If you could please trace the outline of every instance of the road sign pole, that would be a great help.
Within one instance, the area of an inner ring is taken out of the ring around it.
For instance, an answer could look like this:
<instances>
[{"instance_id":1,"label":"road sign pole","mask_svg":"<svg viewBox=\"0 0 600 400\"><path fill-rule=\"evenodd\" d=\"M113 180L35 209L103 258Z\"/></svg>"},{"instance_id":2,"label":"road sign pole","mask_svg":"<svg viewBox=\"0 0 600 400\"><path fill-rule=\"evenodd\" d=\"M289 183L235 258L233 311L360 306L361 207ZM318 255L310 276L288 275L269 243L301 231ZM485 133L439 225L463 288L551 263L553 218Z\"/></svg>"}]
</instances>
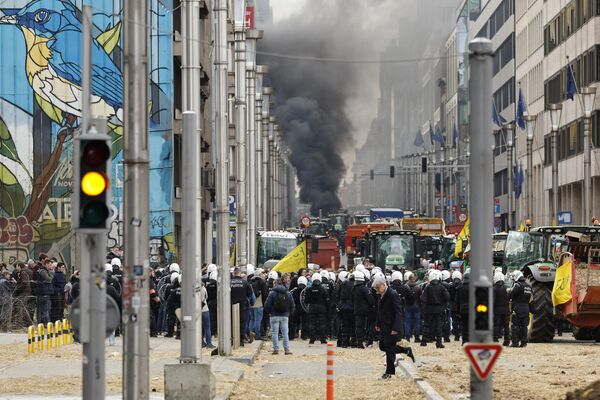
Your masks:
<instances>
[{"instance_id":1,"label":"road sign pole","mask_svg":"<svg viewBox=\"0 0 600 400\"><path fill-rule=\"evenodd\" d=\"M478 38L470 42L469 47L470 52L469 61L471 72L469 88L469 95L471 107L470 118L471 134L470 168L469 175L470 179L471 217L471 283L469 287L469 329L470 341L476 343L492 343L493 307L491 292L492 255L489 250L492 246L493 218L493 151L492 118L489 100L492 96L492 73L493 49L490 39ZM471 373L471 398L481 400L493 399L492 379L480 380L472 368Z\"/></svg>"}]
</instances>

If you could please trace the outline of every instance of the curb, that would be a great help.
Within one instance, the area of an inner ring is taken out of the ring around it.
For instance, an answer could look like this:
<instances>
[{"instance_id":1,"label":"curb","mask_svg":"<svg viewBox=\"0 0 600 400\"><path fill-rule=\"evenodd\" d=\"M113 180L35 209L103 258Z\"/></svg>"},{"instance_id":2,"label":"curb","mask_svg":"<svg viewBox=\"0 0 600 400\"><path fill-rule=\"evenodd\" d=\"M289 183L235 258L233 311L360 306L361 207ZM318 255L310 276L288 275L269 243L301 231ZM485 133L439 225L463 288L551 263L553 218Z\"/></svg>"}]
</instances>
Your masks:
<instances>
[{"instance_id":1,"label":"curb","mask_svg":"<svg viewBox=\"0 0 600 400\"><path fill-rule=\"evenodd\" d=\"M228 358L228 360L238 362L244 364L248 366L252 366L255 362L258 355L262 349L264 345L265 341L259 341L260 343L252 355L243 357L235 357ZM227 391L224 395L220 396L216 396L214 400L229 400L234 389L239 381L243 379L244 375L244 371L240 369L239 373L240 372L235 382L231 387L231 389Z\"/></svg>"},{"instance_id":2,"label":"curb","mask_svg":"<svg viewBox=\"0 0 600 400\"><path fill-rule=\"evenodd\" d=\"M255 363L256 358L260 352L263 347L265 343L264 341L255 341L260 343L254 353L248 356L238 357L232 357L228 358L229 360L238 362L246 365L251 366Z\"/></svg>"},{"instance_id":3,"label":"curb","mask_svg":"<svg viewBox=\"0 0 600 400\"><path fill-rule=\"evenodd\" d=\"M419 375L415 367L411 364L403 360L399 360L398 365L399 367L408 378L412 379L417 386L426 397L429 400L445 400L430 384Z\"/></svg>"}]
</instances>

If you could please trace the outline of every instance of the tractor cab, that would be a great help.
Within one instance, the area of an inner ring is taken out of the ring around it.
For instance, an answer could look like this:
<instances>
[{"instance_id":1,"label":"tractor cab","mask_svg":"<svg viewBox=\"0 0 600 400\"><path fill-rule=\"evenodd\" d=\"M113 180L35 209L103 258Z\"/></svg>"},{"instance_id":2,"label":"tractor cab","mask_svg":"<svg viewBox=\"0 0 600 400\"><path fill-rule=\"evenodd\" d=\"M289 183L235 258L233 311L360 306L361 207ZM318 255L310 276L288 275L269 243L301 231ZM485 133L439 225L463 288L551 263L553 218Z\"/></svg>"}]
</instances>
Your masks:
<instances>
[{"instance_id":1,"label":"tractor cab","mask_svg":"<svg viewBox=\"0 0 600 400\"><path fill-rule=\"evenodd\" d=\"M416 240L418 233L414 231L394 230L383 230L369 233L366 237L365 245L369 255L374 258L375 265L381 268L385 272L387 267L392 270L392 265L398 269L414 270L419 268L419 259L416 255L415 251L416 247ZM391 261L393 264L386 264Z\"/></svg>"}]
</instances>

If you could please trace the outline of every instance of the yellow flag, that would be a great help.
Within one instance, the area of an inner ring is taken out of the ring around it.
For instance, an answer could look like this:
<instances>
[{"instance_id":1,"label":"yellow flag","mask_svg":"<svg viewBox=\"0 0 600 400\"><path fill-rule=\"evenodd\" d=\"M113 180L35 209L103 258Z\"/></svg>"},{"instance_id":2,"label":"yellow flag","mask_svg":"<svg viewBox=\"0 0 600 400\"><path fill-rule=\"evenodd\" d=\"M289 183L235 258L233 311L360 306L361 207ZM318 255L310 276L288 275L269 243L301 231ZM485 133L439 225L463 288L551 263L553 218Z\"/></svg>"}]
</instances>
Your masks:
<instances>
[{"instance_id":1,"label":"yellow flag","mask_svg":"<svg viewBox=\"0 0 600 400\"><path fill-rule=\"evenodd\" d=\"M571 285L572 279L572 259L557 268L552 294L552 300L554 306L566 303L567 302L572 299Z\"/></svg>"},{"instance_id":2,"label":"yellow flag","mask_svg":"<svg viewBox=\"0 0 600 400\"><path fill-rule=\"evenodd\" d=\"M306 241L304 241L282 259L272 270L277 272L286 273L296 272L302 268L306 268L307 264L307 260L306 256L307 252L307 248Z\"/></svg>"},{"instance_id":3,"label":"yellow flag","mask_svg":"<svg viewBox=\"0 0 600 400\"><path fill-rule=\"evenodd\" d=\"M520 225L519 231L521 232L525 232L526 230L525 226L522 222Z\"/></svg>"},{"instance_id":4,"label":"yellow flag","mask_svg":"<svg viewBox=\"0 0 600 400\"><path fill-rule=\"evenodd\" d=\"M233 267L236 265L236 244L234 243L231 250L230 255L230 266Z\"/></svg>"},{"instance_id":5,"label":"yellow flag","mask_svg":"<svg viewBox=\"0 0 600 400\"><path fill-rule=\"evenodd\" d=\"M455 257L460 257L460 255L463 249L463 240L467 240L468 241L470 237L470 217L468 217L466 222L463 228L459 234L458 236L456 245L455 250Z\"/></svg>"}]
</instances>

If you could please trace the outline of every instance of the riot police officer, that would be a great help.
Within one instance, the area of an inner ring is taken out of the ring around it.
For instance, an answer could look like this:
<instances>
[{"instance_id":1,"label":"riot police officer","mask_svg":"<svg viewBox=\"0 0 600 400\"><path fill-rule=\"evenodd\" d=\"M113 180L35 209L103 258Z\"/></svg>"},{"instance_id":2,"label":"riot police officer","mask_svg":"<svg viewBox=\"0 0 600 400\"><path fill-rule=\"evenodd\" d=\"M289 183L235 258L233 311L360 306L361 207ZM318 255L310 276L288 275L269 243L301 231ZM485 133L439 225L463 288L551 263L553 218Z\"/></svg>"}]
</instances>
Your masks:
<instances>
[{"instance_id":1,"label":"riot police officer","mask_svg":"<svg viewBox=\"0 0 600 400\"><path fill-rule=\"evenodd\" d=\"M521 271L515 271L513 275L515 283L511 291L510 296L512 311L512 347L526 347L528 338L529 309L529 305L532 295L532 287L527 283L523 274Z\"/></svg>"},{"instance_id":2,"label":"riot police officer","mask_svg":"<svg viewBox=\"0 0 600 400\"><path fill-rule=\"evenodd\" d=\"M305 301L308 307L309 333L309 344L313 344L318 337L323 345L327 343L326 339L328 327L327 320L327 311L329 307L329 301L328 294L321 284L321 276L318 272L312 275L312 287L304 289L306 292Z\"/></svg>"}]
</instances>

